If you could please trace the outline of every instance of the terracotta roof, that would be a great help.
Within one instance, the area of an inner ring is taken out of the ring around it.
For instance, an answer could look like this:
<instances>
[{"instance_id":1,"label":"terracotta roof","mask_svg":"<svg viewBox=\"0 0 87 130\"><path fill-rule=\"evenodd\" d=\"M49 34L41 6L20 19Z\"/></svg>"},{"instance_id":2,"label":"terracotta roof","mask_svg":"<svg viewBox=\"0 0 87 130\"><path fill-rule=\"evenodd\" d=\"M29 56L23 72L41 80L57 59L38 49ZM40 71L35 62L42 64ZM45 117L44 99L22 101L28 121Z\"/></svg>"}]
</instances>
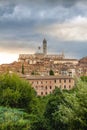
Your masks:
<instances>
[{"instance_id":1,"label":"terracotta roof","mask_svg":"<svg viewBox=\"0 0 87 130\"><path fill-rule=\"evenodd\" d=\"M66 76L29 76L25 75L23 76L22 74L21 78L24 78L28 80L46 80L59 79L74 79L72 77Z\"/></svg>"}]
</instances>

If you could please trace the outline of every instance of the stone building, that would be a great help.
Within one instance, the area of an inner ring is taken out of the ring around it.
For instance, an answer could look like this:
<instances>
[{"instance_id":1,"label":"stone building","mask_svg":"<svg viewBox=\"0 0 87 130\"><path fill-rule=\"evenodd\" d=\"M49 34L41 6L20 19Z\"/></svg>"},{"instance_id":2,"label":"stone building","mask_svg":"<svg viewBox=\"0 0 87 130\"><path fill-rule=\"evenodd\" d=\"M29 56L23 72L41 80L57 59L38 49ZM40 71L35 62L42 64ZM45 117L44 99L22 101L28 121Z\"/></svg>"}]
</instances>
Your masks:
<instances>
[{"instance_id":1,"label":"stone building","mask_svg":"<svg viewBox=\"0 0 87 130\"><path fill-rule=\"evenodd\" d=\"M68 72L69 69L76 68L75 66L78 64L78 60L76 59L69 59L65 58L64 53L58 54L48 54L47 51L48 50L47 47L47 43L46 39L44 39L42 44L43 44L42 50L41 47L38 47L38 49L39 49L37 53L33 54L19 54L18 62L14 62L8 65L1 65L0 70L1 73L3 70L7 70L19 73L23 72L22 71L22 64L24 67L24 73L30 75L34 74L37 75L42 75L46 76L49 75L49 71L52 70L54 71L54 75L58 76L67 75L65 76L71 75L71 72L73 76L74 74L74 73L70 71ZM42 52L40 51L43 50ZM66 70L63 69L65 68Z\"/></svg>"},{"instance_id":2,"label":"stone building","mask_svg":"<svg viewBox=\"0 0 87 130\"><path fill-rule=\"evenodd\" d=\"M42 96L44 96L48 94L52 93L53 90L57 87L63 89L67 89L68 90L73 88L75 83L74 79L70 77L65 77L51 76L25 76L21 78L24 78L29 81L29 82L36 91L37 93L37 95Z\"/></svg>"},{"instance_id":3,"label":"stone building","mask_svg":"<svg viewBox=\"0 0 87 130\"><path fill-rule=\"evenodd\" d=\"M42 71L41 69L41 73L39 69L40 74L45 72L43 71L45 70L46 75L48 74L47 70L50 69L54 69L56 76L58 73L58 67L55 68L54 66L58 66L59 64L63 64L61 65L66 64L71 64L76 65L78 64L78 60L76 59L66 59L64 55L64 53L58 54L59 55L52 54L48 54L47 51L48 50L47 47L47 42L45 38L43 41L43 50L42 48L43 52L39 51L37 52L39 53L31 54L19 54L18 62L23 63L21 64L26 64L27 62L27 66L30 65L33 67L34 65L37 66L38 64L39 68L43 68L42 66L44 66L44 68Z\"/></svg>"},{"instance_id":4,"label":"stone building","mask_svg":"<svg viewBox=\"0 0 87 130\"><path fill-rule=\"evenodd\" d=\"M45 38L43 41L43 52L39 52L39 49L37 53L33 54L19 54L19 56L18 61L23 63L26 62L30 64L37 64L35 63L43 61L48 60L50 62L52 59L54 62L54 59L58 60L59 59L63 59L64 58L64 54L56 55L48 55L47 52L47 42ZM40 48L39 46L38 49Z\"/></svg>"}]
</instances>

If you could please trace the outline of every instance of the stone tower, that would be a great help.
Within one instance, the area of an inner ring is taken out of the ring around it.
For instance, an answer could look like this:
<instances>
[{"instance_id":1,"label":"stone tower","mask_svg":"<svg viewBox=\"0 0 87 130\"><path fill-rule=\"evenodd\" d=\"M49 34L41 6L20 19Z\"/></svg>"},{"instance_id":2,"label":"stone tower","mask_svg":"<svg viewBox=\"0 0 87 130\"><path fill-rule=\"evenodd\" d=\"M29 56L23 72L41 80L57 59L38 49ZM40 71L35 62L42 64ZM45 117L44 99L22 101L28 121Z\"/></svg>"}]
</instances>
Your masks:
<instances>
[{"instance_id":1,"label":"stone tower","mask_svg":"<svg viewBox=\"0 0 87 130\"><path fill-rule=\"evenodd\" d=\"M46 55L47 55L47 42L45 38L43 41L43 54Z\"/></svg>"}]
</instances>

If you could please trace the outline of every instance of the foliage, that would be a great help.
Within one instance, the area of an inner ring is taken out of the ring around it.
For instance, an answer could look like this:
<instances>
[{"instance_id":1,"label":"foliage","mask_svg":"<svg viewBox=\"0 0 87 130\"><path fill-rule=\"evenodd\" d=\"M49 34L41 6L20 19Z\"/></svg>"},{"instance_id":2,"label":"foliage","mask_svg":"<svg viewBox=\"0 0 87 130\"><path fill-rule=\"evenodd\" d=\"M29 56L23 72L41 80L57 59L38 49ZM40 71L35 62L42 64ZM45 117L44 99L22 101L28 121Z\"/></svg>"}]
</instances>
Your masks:
<instances>
[{"instance_id":1,"label":"foliage","mask_svg":"<svg viewBox=\"0 0 87 130\"><path fill-rule=\"evenodd\" d=\"M49 75L54 75L54 71L52 70L50 70L49 73Z\"/></svg>"},{"instance_id":2,"label":"foliage","mask_svg":"<svg viewBox=\"0 0 87 130\"><path fill-rule=\"evenodd\" d=\"M31 75L35 75L35 72L33 71L32 70Z\"/></svg>"},{"instance_id":3,"label":"foliage","mask_svg":"<svg viewBox=\"0 0 87 130\"><path fill-rule=\"evenodd\" d=\"M22 64L22 74L24 74L24 64Z\"/></svg>"},{"instance_id":4,"label":"foliage","mask_svg":"<svg viewBox=\"0 0 87 130\"><path fill-rule=\"evenodd\" d=\"M16 130L14 129L21 130L86 130L87 128L87 82L82 79L78 81L77 82L75 87L71 90L67 91L56 88L53 92L53 93L45 97L42 97L36 96L35 92L32 88L30 84L22 79L20 79L17 75L13 74L7 74L9 73L0 75L0 105L5 106L7 107L0 107L0 130ZM15 109L12 107L19 108L21 109ZM26 111L27 113L23 112Z\"/></svg>"},{"instance_id":5,"label":"foliage","mask_svg":"<svg viewBox=\"0 0 87 130\"><path fill-rule=\"evenodd\" d=\"M49 100L47 105L46 108L45 114L44 114L46 119L49 121L49 126L51 126L52 130L74 130L72 129L79 130L86 130L87 128L87 84L79 81L77 84L75 89L70 91L65 91L57 89L55 90L53 94Z\"/></svg>"},{"instance_id":6,"label":"foliage","mask_svg":"<svg viewBox=\"0 0 87 130\"><path fill-rule=\"evenodd\" d=\"M81 80L87 82L87 76L81 76Z\"/></svg>"},{"instance_id":7,"label":"foliage","mask_svg":"<svg viewBox=\"0 0 87 130\"><path fill-rule=\"evenodd\" d=\"M16 130L14 129L21 130L30 130L30 123L28 114L24 112L21 110L13 109L4 107L0 107L0 130Z\"/></svg>"},{"instance_id":8,"label":"foliage","mask_svg":"<svg viewBox=\"0 0 87 130\"><path fill-rule=\"evenodd\" d=\"M33 120L31 124L31 130L48 130L49 125L48 127L45 117L44 119L44 116L39 115L36 117L37 118Z\"/></svg>"},{"instance_id":9,"label":"foliage","mask_svg":"<svg viewBox=\"0 0 87 130\"><path fill-rule=\"evenodd\" d=\"M31 72L31 75L38 75L40 74L36 71L38 70L35 70Z\"/></svg>"},{"instance_id":10,"label":"foliage","mask_svg":"<svg viewBox=\"0 0 87 130\"><path fill-rule=\"evenodd\" d=\"M31 111L31 106L33 99L35 96L35 92L32 88L30 84L26 81L22 79L19 78L16 74L12 74L6 73L7 74L2 74L0 77L0 105L4 106L8 106L18 108L22 108L28 111Z\"/></svg>"}]
</instances>

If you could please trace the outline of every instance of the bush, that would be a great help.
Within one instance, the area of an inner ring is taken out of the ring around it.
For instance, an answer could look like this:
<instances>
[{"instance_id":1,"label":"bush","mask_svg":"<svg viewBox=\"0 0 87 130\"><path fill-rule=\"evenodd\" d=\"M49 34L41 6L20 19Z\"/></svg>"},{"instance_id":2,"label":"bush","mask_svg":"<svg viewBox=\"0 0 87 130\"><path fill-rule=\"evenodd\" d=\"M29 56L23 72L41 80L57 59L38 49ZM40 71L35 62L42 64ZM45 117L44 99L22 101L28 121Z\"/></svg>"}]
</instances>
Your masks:
<instances>
[{"instance_id":1,"label":"bush","mask_svg":"<svg viewBox=\"0 0 87 130\"><path fill-rule=\"evenodd\" d=\"M28 118L29 118L28 114L24 112L21 110L8 108L4 107L0 107L0 130L30 130L30 122Z\"/></svg>"},{"instance_id":2,"label":"bush","mask_svg":"<svg viewBox=\"0 0 87 130\"><path fill-rule=\"evenodd\" d=\"M12 74L6 73L7 74L2 74L0 77L0 105L3 106L8 106L17 108L21 108L26 110L30 112L32 108L31 109L32 104L31 106L34 96L35 98L35 92L29 83L30 82L28 82L24 80L19 78L16 74Z\"/></svg>"},{"instance_id":3,"label":"bush","mask_svg":"<svg viewBox=\"0 0 87 130\"><path fill-rule=\"evenodd\" d=\"M52 70L50 70L49 73L49 75L54 75L54 71Z\"/></svg>"},{"instance_id":4,"label":"bush","mask_svg":"<svg viewBox=\"0 0 87 130\"><path fill-rule=\"evenodd\" d=\"M80 81L76 84L76 88L73 88L75 89L69 91L65 91L57 89L54 92L51 96L49 100L48 101L44 115L46 120L48 120L49 126L51 126L52 130L86 130L87 128L87 84L86 82L82 82Z\"/></svg>"}]
</instances>

